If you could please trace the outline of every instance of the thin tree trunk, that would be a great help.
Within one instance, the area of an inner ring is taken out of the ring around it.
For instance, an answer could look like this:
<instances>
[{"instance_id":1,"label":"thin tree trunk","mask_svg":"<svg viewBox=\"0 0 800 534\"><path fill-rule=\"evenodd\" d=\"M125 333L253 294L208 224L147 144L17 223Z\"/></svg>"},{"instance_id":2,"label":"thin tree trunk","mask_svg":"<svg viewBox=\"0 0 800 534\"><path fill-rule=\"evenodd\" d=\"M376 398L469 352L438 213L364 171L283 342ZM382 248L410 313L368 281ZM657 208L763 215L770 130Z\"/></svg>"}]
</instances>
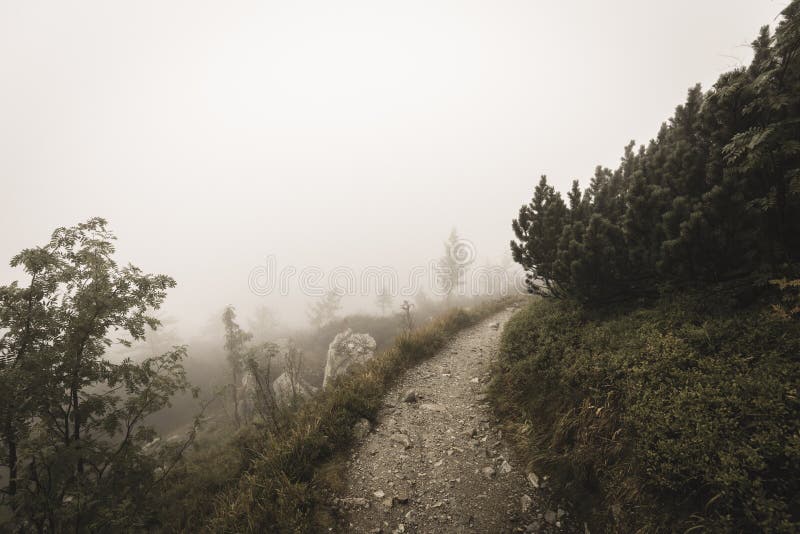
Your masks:
<instances>
[{"instance_id":1,"label":"thin tree trunk","mask_svg":"<svg viewBox=\"0 0 800 534\"><path fill-rule=\"evenodd\" d=\"M10 419L6 422L5 435L5 439L8 451L9 478L8 485L8 494L13 497L17 491L18 464L17 449L17 445L13 430L13 426Z\"/></svg>"},{"instance_id":2,"label":"thin tree trunk","mask_svg":"<svg viewBox=\"0 0 800 534\"><path fill-rule=\"evenodd\" d=\"M234 419L236 427L239 428L240 426L240 420L238 410L238 379L237 372L234 366L232 373L233 382L232 386L233 406Z\"/></svg>"},{"instance_id":3,"label":"thin tree trunk","mask_svg":"<svg viewBox=\"0 0 800 534\"><path fill-rule=\"evenodd\" d=\"M76 446L80 448L81 447L80 443L81 421L79 411L79 403L78 388L72 388L71 394L73 409L74 424L73 425L73 441L76 442ZM84 464L82 452L79 450L77 465L77 470L80 475L84 472Z\"/></svg>"}]
</instances>

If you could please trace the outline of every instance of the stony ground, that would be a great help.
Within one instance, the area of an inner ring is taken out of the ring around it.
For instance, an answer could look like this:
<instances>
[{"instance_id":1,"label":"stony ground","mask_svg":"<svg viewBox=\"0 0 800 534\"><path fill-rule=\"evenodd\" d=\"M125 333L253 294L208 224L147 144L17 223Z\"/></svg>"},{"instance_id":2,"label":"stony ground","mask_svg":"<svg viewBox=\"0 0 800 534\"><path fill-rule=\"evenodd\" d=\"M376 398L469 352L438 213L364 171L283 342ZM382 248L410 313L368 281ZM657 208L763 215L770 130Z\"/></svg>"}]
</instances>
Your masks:
<instances>
[{"instance_id":1,"label":"stony ground","mask_svg":"<svg viewBox=\"0 0 800 534\"><path fill-rule=\"evenodd\" d=\"M509 309L463 332L435 356L406 373L388 394L374 429L365 419L357 426L362 437L348 462L345 493L336 499L342 518L341 531L360 533L443 533L584 532L570 522L569 508L563 504L559 507L548 495L546 478L528 471L516 461L500 430L495 428L496 421L486 401L485 387L489 379L490 363L496 357L502 326L514 311Z\"/></svg>"}]
</instances>

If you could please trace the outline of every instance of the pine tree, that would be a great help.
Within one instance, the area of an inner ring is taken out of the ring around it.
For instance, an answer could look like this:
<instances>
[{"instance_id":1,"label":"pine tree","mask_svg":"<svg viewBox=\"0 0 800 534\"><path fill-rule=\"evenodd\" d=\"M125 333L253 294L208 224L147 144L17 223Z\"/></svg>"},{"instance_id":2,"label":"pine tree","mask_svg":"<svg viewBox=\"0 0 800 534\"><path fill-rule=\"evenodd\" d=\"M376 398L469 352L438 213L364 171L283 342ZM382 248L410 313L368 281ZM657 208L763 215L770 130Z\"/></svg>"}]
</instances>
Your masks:
<instances>
[{"instance_id":1,"label":"pine tree","mask_svg":"<svg viewBox=\"0 0 800 534\"><path fill-rule=\"evenodd\" d=\"M800 267L800 1L794 0L786 7L774 36L765 26L753 44L754 58L750 66L721 75L714 88L704 94L699 85L691 88L684 103L676 108L673 117L661 126L655 139L636 150L633 142L627 145L617 170L597 167L585 192L574 181L566 205L543 176L535 188L531 202L522 207L512 226L517 239L511 243L512 256L525 270L530 291L548 295L597 303L644 296L686 285L732 284L743 287L742 278L761 288L771 279L796 278Z\"/></svg>"}]
</instances>

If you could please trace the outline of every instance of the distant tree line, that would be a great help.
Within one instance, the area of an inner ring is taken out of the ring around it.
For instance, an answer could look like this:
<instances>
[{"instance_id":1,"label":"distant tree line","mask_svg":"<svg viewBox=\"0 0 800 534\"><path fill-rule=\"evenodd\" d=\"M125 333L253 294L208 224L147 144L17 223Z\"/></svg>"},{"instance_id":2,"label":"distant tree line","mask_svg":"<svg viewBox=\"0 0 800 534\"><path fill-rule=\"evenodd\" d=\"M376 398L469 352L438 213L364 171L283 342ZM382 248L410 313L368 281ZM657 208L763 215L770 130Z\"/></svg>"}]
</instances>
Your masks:
<instances>
[{"instance_id":1,"label":"distant tree line","mask_svg":"<svg viewBox=\"0 0 800 534\"><path fill-rule=\"evenodd\" d=\"M655 139L637 149L631 141L617 170L597 167L588 188L583 191L575 181L565 200L542 176L530 203L522 207L512 226L517 238L511 243L513 258L526 269L530 291L595 303L646 296L667 289L694 285L735 284L766 286L769 280L787 277L796 279L800 252L800 1L796 0L786 7L774 36L766 26L753 43L754 57L750 65L723 74L711 90L704 93L698 85L689 90L686 102L676 108L674 117L662 125Z\"/></svg>"}]
</instances>

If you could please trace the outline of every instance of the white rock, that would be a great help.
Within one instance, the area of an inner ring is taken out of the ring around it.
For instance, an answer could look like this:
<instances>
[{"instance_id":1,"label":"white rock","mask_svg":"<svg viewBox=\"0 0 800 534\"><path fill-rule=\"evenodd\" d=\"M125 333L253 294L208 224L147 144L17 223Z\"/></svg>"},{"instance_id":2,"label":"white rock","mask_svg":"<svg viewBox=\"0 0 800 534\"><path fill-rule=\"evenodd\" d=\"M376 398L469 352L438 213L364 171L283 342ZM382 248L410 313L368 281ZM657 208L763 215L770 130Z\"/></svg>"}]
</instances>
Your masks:
<instances>
[{"instance_id":1,"label":"white rock","mask_svg":"<svg viewBox=\"0 0 800 534\"><path fill-rule=\"evenodd\" d=\"M533 487L538 489L540 487L539 478L534 472L530 472L527 474L527 478L530 483Z\"/></svg>"},{"instance_id":2,"label":"white rock","mask_svg":"<svg viewBox=\"0 0 800 534\"><path fill-rule=\"evenodd\" d=\"M407 435L400 433L394 433L390 436L390 440L391 440L402 445L406 449L411 448L411 444L410 440Z\"/></svg>"},{"instance_id":3,"label":"white rock","mask_svg":"<svg viewBox=\"0 0 800 534\"><path fill-rule=\"evenodd\" d=\"M526 513L530 510L532 503L532 499L530 496L526 495L522 495L520 500L521 502L521 509L522 513Z\"/></svg>"},{"instance_id":4,"label":"white rock","mask_svg":"<svg viewBox=\"0 0 800 534\"><path fill-rule=\"evenodd\" d=\"M485 478L492 478L496 475L496 471L493 467L489 466L488 466L481 469L481 472Z\"/></svg>"},{"instance_id":5,"label":"white rock","mask_svg":"<svg viewBox=\"0 0 800 534\"><path fill-rule=\"evenodd\" d=\"M289 373L284 372L273 381L272 386L276 402L280 405L288 405L311 398L317 392L317 388L312 386L299 376L293 378Z\"/></svg>"},{"instance_id":6,"label":"white rock","mask_svg":"<svg viewBox=\"0 0 800 534\"><path fill-rule=\"evenodd\" d=\"M376 346L375 340L368 334L353 333L350 328L336 336L329 346L323 383L323 387L327 386L335 377L345 373L350 366L357 363L364 363L373 357Z\"/></svg>"}]
</instances>

